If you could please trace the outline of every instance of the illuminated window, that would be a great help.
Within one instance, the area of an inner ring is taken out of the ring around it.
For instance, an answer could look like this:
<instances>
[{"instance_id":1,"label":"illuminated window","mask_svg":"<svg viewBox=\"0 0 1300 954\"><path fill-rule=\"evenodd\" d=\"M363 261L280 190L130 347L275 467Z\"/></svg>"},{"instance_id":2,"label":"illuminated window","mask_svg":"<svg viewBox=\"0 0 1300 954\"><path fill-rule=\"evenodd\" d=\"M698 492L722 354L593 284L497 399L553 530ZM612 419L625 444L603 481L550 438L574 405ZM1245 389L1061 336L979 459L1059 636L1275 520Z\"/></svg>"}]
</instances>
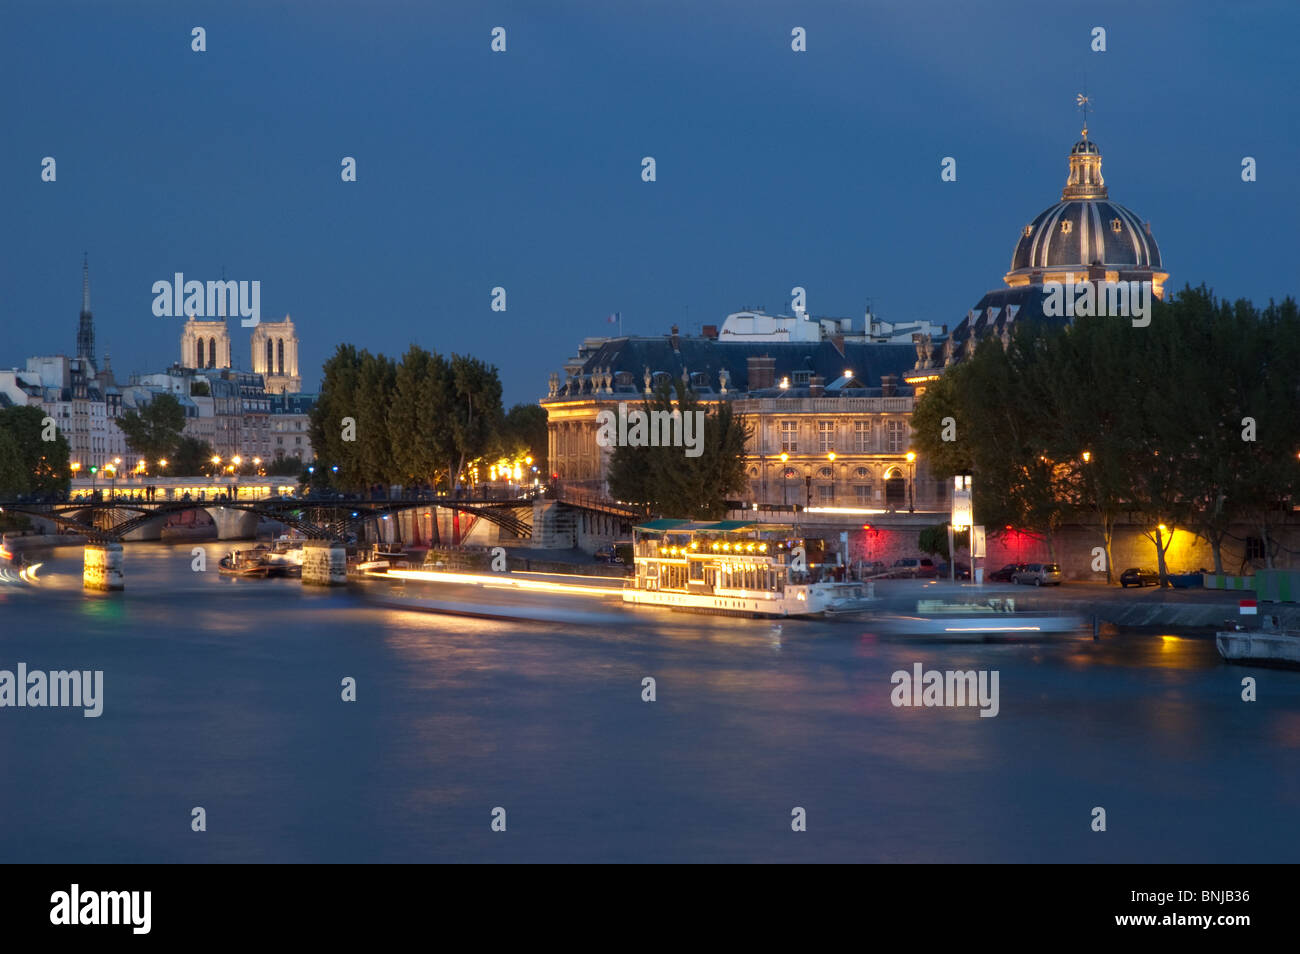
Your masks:
<instances>
[{"instance_id":1,"label":"illuminated window","mask_svg":"<svg viewBox=\"0 0 1300 954\"><path fill-rule=\"evenodd\" d=\"M856 421L854 425L854 451L858 453L866 453L872 451L872 423L869 421Z\"/></svg>"},{"instance_id":2,"label":"illuminated window","mask_svg":"<svg viewBox=\"0 0 1300 954\"><path fill-rule=\"evenodd\" d=\"M1031 237L1033 230L1033 225L1025 225L1023 231L1024 237Z\"/></svg>"},{"instance_id":3,"label":"illuminated window","mask_svg":"<svg viewBox=\"0 0 1300 954\"><path fill-rule=\"evenodd\" d=\"M1113 232L1117 234L1121 232L1123 227L1121 219L1117 218L1112 219L1110 224Z\"/></svg>"},{"instance_id":4,"label":"illuminated window","mask_svg":"<svg viewBox=\"0 0 1300 954\"><path fill-rule=\"evenodd\" d=\"M902 453L905 442L905 423L898 420L891 420L886 423L886 449L888 453Z\"/></svg>"},{"instance_id":5,"label":"illuminated window","mask_svg":"<svg viewBox=\"0 0 1300 954\"><path fill-rule=\"evenodd\" d=\"M833 421L818 421L818 428L819 452L826 453L834 450L834 436L835 426Z\"/></svg>"},{"instance_id":6,"label":"illuminated window","mask_svg":"<svg viewBox=\"0 0 1300 954\"><path fill-rule=\"evenodd\" d=\"M797 421L781 421L781 449L785 452L798 452L797 427Z\"/></svg>"},{"instance_id":7,"label":"illuminated window","mask_svg":"<svg viewBox=\"0 0 1300 954\"><path fill-rule=\"evenodd\" d=\"M1060 223L1061 227L1061 234L1070 234L1072 231L1072 221L1068 220L1065 220Z\"/></svg>"}]
</instances>

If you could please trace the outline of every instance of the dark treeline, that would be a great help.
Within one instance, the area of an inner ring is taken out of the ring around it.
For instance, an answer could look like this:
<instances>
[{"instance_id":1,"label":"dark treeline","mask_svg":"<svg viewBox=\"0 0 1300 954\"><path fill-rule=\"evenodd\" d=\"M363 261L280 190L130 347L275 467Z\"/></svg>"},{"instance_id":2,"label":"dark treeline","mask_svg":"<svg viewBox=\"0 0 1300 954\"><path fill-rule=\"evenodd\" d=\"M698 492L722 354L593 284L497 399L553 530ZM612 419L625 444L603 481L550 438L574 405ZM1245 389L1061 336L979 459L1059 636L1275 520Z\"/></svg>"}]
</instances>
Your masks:
<instances>
[{"instance_id":1,"label":"dark treeline","mask_svg":"<svg viewBox=\"0 0 1300 954\"><path fill-rule=\"evenodd\" d=\"M545 474L547 441L545 411L536 405L519 405L505 413L501 401L501 385L496 368L470 356L454 355L447 357L412 345L399 361L343 343L324 365L320 397L310 416L310 436L317 460L311 484L359 491L376 484L428 485L444 489L456 489L465 481L468 468L476 462L531 455L540 474Z\"/></svg>"},{"instance_id":2,"label":"dark treeline","mask_svg":"<svg viewBox=\"0 0 1300 954\"><path fill-rule=\"evenodd\" d=\"M616 446L611 454L608 479L609 492L618 500L647 505L651 511L664 516L700 519L718 519L726 515L728 499L746 487L745 444L750 434L748 427L727 402L721 402L704 414L703 429L696 456L688 456L681 446ZM678 380L671 385L664 383L639 408L648 414L655 412L690 414L705 411L697 395Z\"/></svg>"},{"instance_id":3,"label":"dark treeline","mask_svg":"<svg viewBox=\"0 0 1300 954\"><path fill-rule=\"evenodd\" d=\"M1172 528L1195 532L1212 546L1216 572L1223 572L1222 547L1233 524L1250 526L1264 543L1265 564L1271 567L1277 544L1271 533L1291 512L1300 473L1300 323L1293 299L1259 309L1247 301L1222 302L1203 286L1154 303L1149 327L1134 327L1130 319L1110 317L1077 318L1067 330L1027 322L1017 326L1006 347L993 335L979 344L971 358L951 368L919 401L913 419L914 441L937 477L973 473L976 519L995 535L1008 527L1044 537L1055 560L1053 533L1066 521L1091 518L1098 526L1112 580L1111 544L1117 520L1136 519L1154 546L1162 579Z\"/></svg>"}]
</instances>

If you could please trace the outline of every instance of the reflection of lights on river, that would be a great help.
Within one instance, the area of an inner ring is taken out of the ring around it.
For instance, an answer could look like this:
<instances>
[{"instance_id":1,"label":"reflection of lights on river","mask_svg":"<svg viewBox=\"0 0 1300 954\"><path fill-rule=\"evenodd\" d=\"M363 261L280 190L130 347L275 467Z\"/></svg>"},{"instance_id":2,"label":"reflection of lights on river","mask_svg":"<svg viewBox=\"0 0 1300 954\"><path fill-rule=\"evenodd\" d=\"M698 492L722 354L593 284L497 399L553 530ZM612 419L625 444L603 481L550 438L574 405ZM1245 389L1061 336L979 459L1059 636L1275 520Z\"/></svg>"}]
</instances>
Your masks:
<instances>
[{"instance_id":1,"label":"reflection of lights on river","mask_svg":"<svg viewBox=\"0 0 1300 954\"><path fill-rule=\"evenodd\" d=\"M557 583L548 581L527 579L511 579L497 576L431 571L390 570L378 576L384 577L436 582L461 583L499 587L511 587L524 590L558 592L599 597L622 594L622 587L615 588Z\"/></svg>"}]
</instances>

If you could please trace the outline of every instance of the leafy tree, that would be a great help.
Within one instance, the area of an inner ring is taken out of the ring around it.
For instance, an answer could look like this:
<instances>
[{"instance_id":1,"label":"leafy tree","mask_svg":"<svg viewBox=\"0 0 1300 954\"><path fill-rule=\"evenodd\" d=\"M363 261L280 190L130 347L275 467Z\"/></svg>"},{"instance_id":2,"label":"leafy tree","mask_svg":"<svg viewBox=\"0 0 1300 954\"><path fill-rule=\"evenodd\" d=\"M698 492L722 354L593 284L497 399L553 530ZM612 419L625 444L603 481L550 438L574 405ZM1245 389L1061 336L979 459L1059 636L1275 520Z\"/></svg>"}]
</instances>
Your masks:
<instances>
[{"instance_id":1,"label":"leafy tree","mask_svg":"<svg viewBox=\"0 0 1300 954\"><path fill-rule=\"evenodd\" d=\"M395 464L395 446L391 438L388 422L388 417L394 389L395 367L391 359L363 351L355 396L356 441L352 444L354 452L347 460L345 480L349 485L367 487L374 483L387 484L396 482L400 477Z\"/></svg>"},{"instance_id":2,"label":"leafy tree","mask_svg":"<svg viewBox=\"0 0 1300 954\"><path fill-rule=\"evenodd\" d=\"M12 462L0 467L0 493L62 494L66 492L70 484L69 444L61 432L56 432L54 441L43 441L45 413L41 408L29 406L0 409L0 433L6 434L8 438L0 452L0 458Z\"/></svg>"},{"instance_id":3,"label":"leafy tree","mask_svg":"<svg viewBox=\"0 0 1300 954\"><path fill-rule=\"evenodd\" d=\"M682 447L662 446L615 446L610 458L608 484L611 495L620 500L646 504L660 514L698 519L718 519L726 515L727 499L745 490L744 452L751 431L727 402L720 402L704 415L700 456L687 457ZM690 414L704 410L696 394L682 382L663 383L641 409L648 413L659 412Z\"/></svg>"},{"instance_id":4,"label":"leafy tree","mask_svg":"<svg viewBox=\"0 0 1300 954\"><path fill-rule=\"evenodd\" d=\"M449 424L452 441L452 488L458 488L465 469L468 464L488 453L497 435L502 417L501 386L496 368L469 356L453 355L451 361L451 402L449 410Z\"/></svg>"},{"instance_id":5,"label":"leafy tree","mask_svg":"<svg viewBox=\"0 0 1300 954\"><path fill-rule=\"evenodd\" d=\"M531 456L539 473L548 474L548 416L546 410L537 404L519 404L512 407L505 415L501 437L503 453L510 456Z\"/></svg>"},{"instance_id":6,"label":"leafy tree","mask_svg":"<svg viewBox=\"0 0 1300 954\"><path fill-rule=\"evenodd\" d=\"M128 411L117 419L117 425L125 436L128 447L148 460L155 460L172 455L179 442L185 423L184 408L176 397L169 393L156 394L142 409Z\"/></svg>"},{"instance_id":7,"label":"leafy tree","mask_svg":"<svg viewBox=\"0 0 1300 954\"><path fill-rule=\"evenodd\" d=\"M200 476L206 473L215 450L208 442L192 436L181 436L168 459L168 472L177 476Z\"/></svg>"},{"instance_id":8,"label":"leafy tree","mask_svg":"<svg viewBox=\"0 0 1300 954\"><path fill-rule=\"evenodd\" d=\"M357 418L357 392L362 356L352 344L340 344L333 355L323 364L320 396L309 415L309 435L318 462L315 469L314 482L317 486L328 486L334 483L331 467L340 466L340 484L355 470L356 443L343 440L344 418Z\"/></svg>"},{"instance_id":9,"label":"leafy tree","mask_svg":"<svg viewBox=\"0 0 1300 954\"><path fill-rule=\"evenodd\" d=\"M13 434L0 423L0 496L5 498L29 493L32 476L24 466L22 451Z\"/></svg>"},{"instance_id":10,"label":"leafy tree","mask_svg":"<svg viewBox=\"0 0 1300 954\"><path fill-rule=\"evenodd\" d=\"M918 547L921 552L941 557L946 561L950 559L948 544L948 529L949 523L943 523L923 528L920 532L918 538Z\"/></svg>"}]
</instances>

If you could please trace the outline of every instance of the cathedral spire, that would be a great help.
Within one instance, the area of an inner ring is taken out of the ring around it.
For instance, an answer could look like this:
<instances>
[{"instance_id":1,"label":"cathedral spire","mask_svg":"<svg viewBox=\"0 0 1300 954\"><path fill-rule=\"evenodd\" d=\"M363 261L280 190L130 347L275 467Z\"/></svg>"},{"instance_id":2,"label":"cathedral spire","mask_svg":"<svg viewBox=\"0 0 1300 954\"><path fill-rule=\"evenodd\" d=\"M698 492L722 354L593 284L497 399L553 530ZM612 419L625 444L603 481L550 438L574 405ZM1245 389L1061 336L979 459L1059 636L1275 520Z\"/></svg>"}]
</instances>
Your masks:
<instances>
[{"instance_id":1,"label":"cathedral spire","mask_svg":"<svg viewBox=\"0 0 1300 954\"><path fill-rule=\"evenodd\" d=\"M92 314L90 310L89 289L88 256L83 254L83 299L78 328L77 339L77 356L93 363L95 359L95 335Z\"/></svg>"}]
</instances>

